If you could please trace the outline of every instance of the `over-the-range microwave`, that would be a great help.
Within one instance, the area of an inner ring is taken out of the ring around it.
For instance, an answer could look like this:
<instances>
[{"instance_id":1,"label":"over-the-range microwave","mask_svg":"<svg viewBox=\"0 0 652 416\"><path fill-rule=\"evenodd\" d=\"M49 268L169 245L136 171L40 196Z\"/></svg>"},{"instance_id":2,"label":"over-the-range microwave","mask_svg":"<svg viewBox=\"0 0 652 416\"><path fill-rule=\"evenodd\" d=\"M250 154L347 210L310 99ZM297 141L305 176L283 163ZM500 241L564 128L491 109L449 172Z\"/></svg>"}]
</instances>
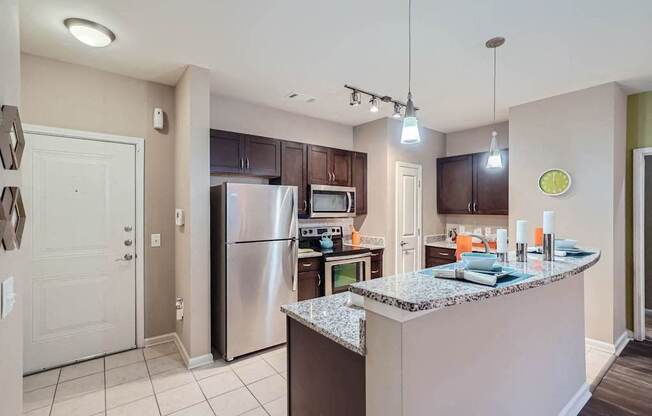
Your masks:
<instances>
[{"instance_id":1,"label":"over-the-range microwave","mask_svg":"<svg viewBox=\"0 0 652 416\"><path fill-rule=\"evenodd\" d=\"M326 218L355 217L356 197L356 191L354 187L349 187L326 185L316 185L312 184L310 187L310 218Z\"/></svg>"}]
</instances>

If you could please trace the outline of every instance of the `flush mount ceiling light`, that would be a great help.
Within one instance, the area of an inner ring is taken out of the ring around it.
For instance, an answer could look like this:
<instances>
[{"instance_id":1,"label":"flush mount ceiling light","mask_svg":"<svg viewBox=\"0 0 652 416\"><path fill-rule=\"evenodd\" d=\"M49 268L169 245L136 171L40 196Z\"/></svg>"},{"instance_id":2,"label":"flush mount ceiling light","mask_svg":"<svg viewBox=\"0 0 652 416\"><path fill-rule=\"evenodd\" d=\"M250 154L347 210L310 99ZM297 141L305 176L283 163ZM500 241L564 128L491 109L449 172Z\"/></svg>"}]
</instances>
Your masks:
<instances>
[{"instance_id":1,"label":"flush mount ceiling light","mask_svg":"<svg viewBox=\"0 0 652 416\"><path fill-rule=\"evenodd\" d=\"M370 101L370 112L375 113L377 113L379 110L378 100L376 97L372 97Z\"/></svg>"},{"instance_id":2,"label":"flush mount ceiling light","mask_svg":"<svg viewBox=\"0 0 652 416\"><path fill-rule=\"evenodd\" d=\"M64 20L64 24L68 29L71 34L81 42L92 47L106 47L114 41L116 37L114 33L105 26L89 20L78 18L69 18Z\"/></svg>"},{"instance_id":3,"label":"flush mount ceiling light","mask_svg":"<svg viewBox=\"0 0 652 416\"><path fill-rule=\"evenodd\" d=\"M361 104L361 100L359 91L353 90L351 94L350 103L351 106L357 106Z\"/></svg>"},{"instance_id":4,"label":"flush mount ceiling light","mask_svg":"<svg viewBox=\"0 0 652 416\"><path fill-rule=\"evenodd\" d=\"M496 37L488 40L485 44L487 48L493 49L493 122L495 125L496 119L496 49L505 43L505 38L501 37ZM486 168L503 168L502 160L498 146L497 139L497 133L494 129L491 134L489 154L486 164Z\"/></svg>"},{"instance_id":5,"label":"flush mount ceiling light","mask_svg":"<svg viewBox=\"0 0 652 416\"><path fill-rule=\"evenodd\" d=\"M411 65L411 41L412 37L411 22L411 6L412 0L408 0L408 91L406 107L401 136L401 143L406 144L414 144L420 142L420 136L418 126L418 121L416 115L416 110L412 100L411 85L412 68Z\"/></svg>"}]
</instances>

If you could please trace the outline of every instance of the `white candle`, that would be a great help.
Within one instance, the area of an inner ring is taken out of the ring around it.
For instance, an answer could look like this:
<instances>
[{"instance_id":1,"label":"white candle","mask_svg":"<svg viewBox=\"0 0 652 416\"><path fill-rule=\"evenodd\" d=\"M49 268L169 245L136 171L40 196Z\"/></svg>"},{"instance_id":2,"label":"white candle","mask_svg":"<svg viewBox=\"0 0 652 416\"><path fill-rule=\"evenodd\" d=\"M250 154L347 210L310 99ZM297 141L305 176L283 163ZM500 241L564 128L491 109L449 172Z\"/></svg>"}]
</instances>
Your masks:
<instances>
[{"instance_id":1,"label":"white candle","mask_svg":"<svg viewBox=\"0 0 652 416\"><path fill-rule=\"evenodd\" d=\"M505 229L497 229L496 232L496 239L497 252L500 253L506 253L507 251L507 230Z\"/></svg>"},{"instance_id":2,"label":"white candle","mask_svg":"<svg viewBox=\"0 0 652 416\"><path fill-rule=\"evenodd\" d=\"M527 243L527 221L525 220L517 220L516 223L516 243Z\"/></svg>"},{"instance_id":3,"label":"white candle","mask_svg":"<svg viewBox=\"0 0 652 416\"><path fill-rule=\"evenodd\" d=\"M554 234L555 215L553 211L544 211L543 214L543 233L546 234Z\"/></svg>"}]
</instances>

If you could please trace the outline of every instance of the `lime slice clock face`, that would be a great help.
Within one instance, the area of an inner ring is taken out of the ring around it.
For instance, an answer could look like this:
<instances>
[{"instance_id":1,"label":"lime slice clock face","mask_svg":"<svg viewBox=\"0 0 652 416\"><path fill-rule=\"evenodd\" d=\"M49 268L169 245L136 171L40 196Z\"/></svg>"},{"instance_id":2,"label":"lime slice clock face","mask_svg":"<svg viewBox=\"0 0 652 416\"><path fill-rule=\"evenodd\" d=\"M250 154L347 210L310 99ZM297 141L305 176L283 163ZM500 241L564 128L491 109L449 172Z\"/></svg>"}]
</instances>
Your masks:
<instances>
[{"instance_id":1,"label":"lime slice clock face","mask_svg":"<svg viewBox=\"0 0 652 416\"><path fill-rule=\"evenodd\" d=\"M541 191L546 195L555 196L561 195L569 190L571 183L571 178L567 171L560 169L551 169L542 173L539 179L538 185Z\"/></svg>"}]
</instances>

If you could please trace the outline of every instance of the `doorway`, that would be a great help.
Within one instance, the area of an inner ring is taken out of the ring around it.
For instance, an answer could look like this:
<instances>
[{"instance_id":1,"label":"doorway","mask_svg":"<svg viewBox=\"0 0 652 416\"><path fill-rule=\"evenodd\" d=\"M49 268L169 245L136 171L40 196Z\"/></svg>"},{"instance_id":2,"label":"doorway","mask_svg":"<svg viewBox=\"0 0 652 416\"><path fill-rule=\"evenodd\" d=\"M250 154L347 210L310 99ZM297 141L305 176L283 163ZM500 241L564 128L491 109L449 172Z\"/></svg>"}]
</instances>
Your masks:
<instances>
[{"instance_id":1,"label":"doorway","mask_svg":"<svg viewBox=\"0 0 652 416\"><path fill-rule=\"evenodd\" d=\"M636 340L652 339L652 147L633 150L633 242L634 278L634 336Z\"/></svg>"},{"instance_id":2,"label":"doorway","mask_svg":"<svg viewBox=\"0 0 652 416\"><path fill-rule=\"evenodd\" d=\"M25 126L26 145L23 174L23 193L26 207L32 218L26 226L26 235L31 248L30 271L25 280L24 319L24 370L26 374L137 347L142 344L143 332L143 140L102 134L32 126Z\"/></svg>"},{"instance_id":3,"label":"doorway","mask_svg":"<svg viewBox=\"0 0 652 416\"><path fill-rule=\"evenodd\" d=\"M413 272L421 268L421 260L422 244L421 240L422 218L422 165L403 162L396 162L396 176L395 180L396 194L396 216L395 220L396 232L396 273L402 273Z\"/></svg>"}]
</instances>

